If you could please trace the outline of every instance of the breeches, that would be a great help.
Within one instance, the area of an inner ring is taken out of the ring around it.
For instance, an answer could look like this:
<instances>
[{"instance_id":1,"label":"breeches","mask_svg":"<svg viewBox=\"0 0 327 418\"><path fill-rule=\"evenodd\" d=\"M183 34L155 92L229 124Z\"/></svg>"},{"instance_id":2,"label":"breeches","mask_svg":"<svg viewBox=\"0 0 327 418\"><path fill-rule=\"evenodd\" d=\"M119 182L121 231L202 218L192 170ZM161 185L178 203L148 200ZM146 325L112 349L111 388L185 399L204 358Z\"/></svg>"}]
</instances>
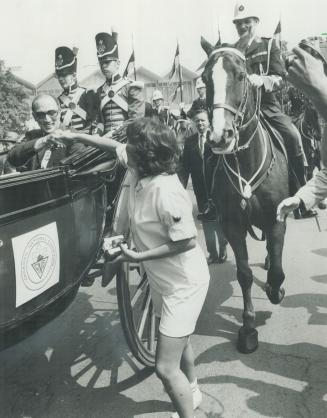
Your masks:
<instances>
[{"instance_id":1,"label":"breeches","mask_svg":"<svg viewBox=\"0 0 327 418\"><path fill-rule=\"evenodd\" d=\"M294 126L289 117L281 113L279 114L266 116L268 120L271 124L281 135L284 141L285 146L290 160L303 155L303 152L300 134L295 126Z\"/></svg>"}]
</instances>

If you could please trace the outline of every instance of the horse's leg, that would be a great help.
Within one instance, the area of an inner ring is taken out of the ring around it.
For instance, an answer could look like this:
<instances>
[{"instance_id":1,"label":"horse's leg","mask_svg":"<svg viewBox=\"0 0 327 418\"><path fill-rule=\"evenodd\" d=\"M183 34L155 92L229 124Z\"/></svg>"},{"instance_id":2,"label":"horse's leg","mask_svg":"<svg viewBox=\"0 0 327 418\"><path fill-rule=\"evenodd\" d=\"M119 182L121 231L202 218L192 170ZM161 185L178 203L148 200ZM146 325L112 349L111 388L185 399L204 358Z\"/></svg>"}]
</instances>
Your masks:
<instances>
[{"instance_id":1,"label":"horse's leg","mask_svg":"<svg viewBox=\"0 0 327 418\"><path fill-rule=\"evenodd\" d=\"M284 237L286 229L286 224L282 222L275 222L274 224L267 228L266 233L267 244L267 248L269 256L270 264L267 275L267 280L265 288L266 293L271 303L275 304L279 304L283 299L285 294L285 290L281 286L284 280L285 276L282 266L282 256L284 241Z\"/></svg>"},{"instance_id":2,"label":"horse's leg","mask_svg":"<svg viewBox=\"0 0 327 418\"><path fill-rule=\"evenodd\" d=\"M251 290L253 279L252 272L249 266L248 259L248 255L246 243L246 230L241 225L229 224L228 228L224 228L225 235L233 250L235 256L237 268L237 278L242 291L244 305L243 316L243 325L239 330L237 347L240 352L245 353L252 353L258 348L258 333L255 327L255 313L252 301Z\"/></svg>"}]
</instances>

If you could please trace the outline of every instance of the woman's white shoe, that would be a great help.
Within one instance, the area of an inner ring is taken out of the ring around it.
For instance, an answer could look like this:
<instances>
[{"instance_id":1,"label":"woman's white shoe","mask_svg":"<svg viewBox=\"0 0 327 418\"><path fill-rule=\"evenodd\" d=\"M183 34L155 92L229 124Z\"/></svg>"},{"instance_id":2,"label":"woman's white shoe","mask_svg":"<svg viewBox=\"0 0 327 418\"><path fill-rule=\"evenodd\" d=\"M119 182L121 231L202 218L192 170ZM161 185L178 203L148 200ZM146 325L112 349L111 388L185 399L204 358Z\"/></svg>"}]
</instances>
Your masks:
<instances>
[{"instance_id":1,"label":"woman's white shoe","mask_svg":"<svg viewBox=\"0 0 327 418\"><path fill-rule=\"evenodd\" d=\"M200 405L202 401L202 394L198 385L196 383L196 385L192 387L193 405L193 409L196 410ZM173 412L173 413L171 416L171 418L179 418L179 416L177 412Z\"/></svg>"}]
</instances>

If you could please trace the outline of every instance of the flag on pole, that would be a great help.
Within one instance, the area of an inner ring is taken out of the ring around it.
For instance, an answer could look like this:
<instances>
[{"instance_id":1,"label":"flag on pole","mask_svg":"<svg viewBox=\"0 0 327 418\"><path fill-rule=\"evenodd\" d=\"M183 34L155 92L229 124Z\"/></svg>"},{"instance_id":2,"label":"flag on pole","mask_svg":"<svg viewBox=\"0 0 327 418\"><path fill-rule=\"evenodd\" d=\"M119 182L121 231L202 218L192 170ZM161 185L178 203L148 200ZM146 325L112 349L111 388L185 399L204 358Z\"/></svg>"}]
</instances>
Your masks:
<instances>
[{"instance_id":1,"label":"flag on pole","mask_svg":"<svg viewBox=\"0 0 327 418\"><path fill-rule=\"evenodd\" d=\"M183 102L182 81L182 70L180 62L180 58L179 45L177 41L177 45L173 63L172 68L168 76L169 82L172 81L173 77L177 74L178 78L178 84L173 94L172 99L172 103L176 98L178 90L180 90L180 98L181 102Z\"/></svg>"},{"instance_id":2,"label":"flag on pole","mask_svg":"<svg viewBox=\"0 0 327 418\"><path fill-rule=\"evenodd\" d=\"M281 50L282 45L281 36L281 19L279 19L279 21L274 32L274 33L273 37L278 44L278 45Z\"/></svg>"},{"instance_id":3,"label":"flag on pole","mask_svg":"<svg viewBox=\"0 0 327 418\"><path fill-rule=\"evenodd\" d=\"M183 86L182 87L181 83L178 83L178 84L172 96L171 97L171 103L174 102L177 96L178 91L180 90L182 96L182 92Z\"/></svg>"},{"instance_id":4,"label":"flag on pole","mask_svg":"<svg viewBox=\"0 0 327 418\"><path fill-rule=\"evenodd\" d=\"M175 54L173 63L172 68L170 72L168 77L170 81L173 78L177 71L179 66L180 66L179 57L179 45L177 42L177 46Z\"/></svg>"},{"instance_id":5,"label":"flag on pole","mask_svg":"<svg viewBox=\"0 0 327 418\"><path fill-rule=\"evenodd\" d=\"M125 69L124 73L123 74L124 78L125 77L129 76L127 75L133 72L134 79L136 80L136 76L135 59L135 55L134 50L133 50L130 57Z\"/></svg>"}]
</instances>

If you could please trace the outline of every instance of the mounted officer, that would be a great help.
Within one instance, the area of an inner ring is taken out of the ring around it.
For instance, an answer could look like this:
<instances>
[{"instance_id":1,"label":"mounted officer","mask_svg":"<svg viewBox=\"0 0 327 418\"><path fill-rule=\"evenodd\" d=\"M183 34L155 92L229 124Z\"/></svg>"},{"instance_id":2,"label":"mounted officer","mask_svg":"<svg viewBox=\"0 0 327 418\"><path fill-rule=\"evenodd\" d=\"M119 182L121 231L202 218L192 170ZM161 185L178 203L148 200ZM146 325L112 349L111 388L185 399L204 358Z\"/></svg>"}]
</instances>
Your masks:
<instances>
[{"instance_id":1,"label":"mounted officer","mask_svg":"<svg viewBox=\"0 0 327 418\"><path fill-rule=\"evenodd\" d=\"M116 31L111 34L102 32L97 34L95 38L97 50L97 55L101 70L106 79L105 83L97 89L97 99L98 127L100 132L104 135L112 136L117 129L121 128L125 121L144 116L145 112L144 87L142 82L133 81L127 78L123 77L119 74L119 64L120 66Z\"/></svg>"},{"instance_id":2,"label":"mounted officer","mask_svg":"<svg viewBox=\"0 0 327 418\"><path fill-rule=\"evenodd\" d=\"M63 90L62 94L58 98L61 111L61 123L64 128L76 130L84 130L89 133L93 133L93 129L95 125L96 110L95 105L95 93L92 91L88 91L84 88L78 85L76 72L77 70L77 48L73 48L73 50L65 46L56 48L55 53L55 69L58 80Z\"/></svg>"},{"instance_id":3,"label":"mounted officer","mask_svg":"<svg viewBox=\"0 0 327 418\"><path fill-rule=\"evenodd\" d=\"M262 89L261 110L265 117L273 127L282 135L290 163L301 186L306 184L303 152L299 133L291 121L289 117L282 113L280 104L277 99L274 92L282 87L283 78L286 74L281 58L279 49L276 44L274 39L259 37L256 34L259 18L257 12L249 2L245 0L236 5L233 23L234 23L238 34L240 38L234 46L246 56L247 70L250 75L249 79L252 85Z\"/></svg>"}]
</instances>

